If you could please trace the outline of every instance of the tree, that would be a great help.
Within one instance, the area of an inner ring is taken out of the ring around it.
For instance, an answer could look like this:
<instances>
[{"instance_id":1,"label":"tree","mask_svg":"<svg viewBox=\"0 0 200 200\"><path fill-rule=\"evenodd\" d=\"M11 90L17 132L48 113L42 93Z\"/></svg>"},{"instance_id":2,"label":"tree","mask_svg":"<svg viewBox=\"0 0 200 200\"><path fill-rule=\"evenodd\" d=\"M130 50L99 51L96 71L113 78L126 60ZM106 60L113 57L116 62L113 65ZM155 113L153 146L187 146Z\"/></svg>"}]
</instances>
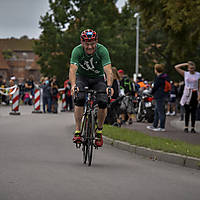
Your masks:
<instances>
[{"instance_id":1,"label":"tree","mask_svg":"<svg viewBox=\"0 0 200 200\"><path fill-rule=\"evenodd\" d=\"M69 62L71 54L72 49L76 45L80 43L80 34L84 29L89 28L96 30L99 35L99 41L107 46L111 54L112 60L119 60L118 56L122 54L119 51L119 47L117 44L118 39L117 35L119 15L118 10L115 5L116 1L114 0L98 0L94 1L84 0L49 0L50 7L50 11L46 13L46 15L40 18L40 27L42 30L39 41L36 41L34 49L37 55L39 55L39 59L38 63L40 64L42 73L47 76L51 76L55 74L59 77L60 82L63 82L66 78L67 71L69 67Z\"/></svg>"},{"instance_id":2,"label":"tree","mask_svg":"<svg viewBox=\"0 0 200 200\"><path fill-rule=\"evenodd\" d=\"M65 78L62 74L66 74L66 67L65 69L66 63L66 57L65 53L61 47L60 49L60 43L59 45L62 36L61 32L53 19L53 16L49 15L49 13L45 13L47 14L43 17L41 17L40 26L43 30L39 40L35 41L34 50L36 54L38 54L39 58L38 63L41 67L41 71L44 75L45 76L51 76L56 75L61 85Z\"/></svg>"},{"instance_id":3,"label":"tree","mask_svg":"<svg viewBox=\"0 0 200 200\"><path fill-rule=\"evenodd\" d=\"M200 61L199 55L200 41L199 43L200 35L199 19L200 15L200 0L192 0L188 1L184 0L142 0L138 1L134 0L129 0L132 9L140 12L142 24L142 26L146 35L144 42L145 42L148 48L150 48L150 52L154 54L154 59L165 62L167 66L167 70L174 76L173 70L171 70L173 65L176 63L191 60L198 62Z\"/></svg>"},{"instance_id":4,"label":"tree","mask_svg":"<svg viewBox=\"0 0 200 200\"><path fill-rule=\"evenodd\" d=\"M27 35L24 35L19 38L21 39L28 40L29 39Z\"/></svg>"}]
</instances>

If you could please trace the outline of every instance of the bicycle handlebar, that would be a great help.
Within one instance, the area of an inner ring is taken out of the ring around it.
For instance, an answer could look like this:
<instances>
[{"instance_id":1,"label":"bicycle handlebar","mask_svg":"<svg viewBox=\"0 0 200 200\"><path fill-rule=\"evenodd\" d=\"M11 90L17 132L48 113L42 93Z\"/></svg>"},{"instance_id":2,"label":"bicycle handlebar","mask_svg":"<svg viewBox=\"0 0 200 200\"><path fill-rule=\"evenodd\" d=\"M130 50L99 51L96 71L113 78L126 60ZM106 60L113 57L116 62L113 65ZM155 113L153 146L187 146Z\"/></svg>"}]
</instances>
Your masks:
<instances>
[{"instance_id":1,"label":"bicycle handlebar","mask_svg":"<svg viewBox=\"0 0 200 200\"><path fill-rule=\"evenodd\" d=\"M106 94L106 92L104 91L98 91L87 88L89 87L84 87L84 90L77 90L77 92L89 93L96 94L94 95L99 94Z\"/></svg>"}]
</instances>

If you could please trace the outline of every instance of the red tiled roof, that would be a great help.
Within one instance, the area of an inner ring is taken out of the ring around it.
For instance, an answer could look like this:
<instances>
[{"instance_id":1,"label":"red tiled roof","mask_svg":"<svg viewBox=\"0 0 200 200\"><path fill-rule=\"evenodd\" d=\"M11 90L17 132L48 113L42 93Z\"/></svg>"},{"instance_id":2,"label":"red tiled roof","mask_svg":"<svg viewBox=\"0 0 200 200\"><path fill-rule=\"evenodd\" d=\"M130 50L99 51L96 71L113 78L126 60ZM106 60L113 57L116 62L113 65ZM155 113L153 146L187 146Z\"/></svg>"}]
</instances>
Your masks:
<instances>
[{"instance_id":1,"label":"red tiled roof","mask_svg":"<svg viewBox=\"0 0 200 200\"><path fill-rule=\"evenodd\" d=\"M16 50L21 51L32 51L33 49L34 41L36 40L32 39L0 39L0 50L9 50L7 49L18 51Z\"/></svg>"},{"instance_id":2,"label":"red tiled roof","mask_svg":"<svg viewBox=\"0 0 200 200\"><path fill-rule=\"evenodd\" d=\"M9 69L9 67L5 59L4 58L2 53L0 49L0 69Z\"/></svg>"}]
</instances>

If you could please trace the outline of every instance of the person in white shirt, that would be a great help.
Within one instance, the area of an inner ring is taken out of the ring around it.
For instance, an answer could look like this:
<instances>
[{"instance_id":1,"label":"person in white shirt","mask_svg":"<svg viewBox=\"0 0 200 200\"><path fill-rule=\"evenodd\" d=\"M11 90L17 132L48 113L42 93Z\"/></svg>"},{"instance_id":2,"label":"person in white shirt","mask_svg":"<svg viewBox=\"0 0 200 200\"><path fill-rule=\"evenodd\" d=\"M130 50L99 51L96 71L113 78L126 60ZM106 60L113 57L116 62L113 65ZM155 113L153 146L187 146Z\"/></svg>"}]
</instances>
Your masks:
<instances>
[{"instance_id":1,"label":"person in white shirt","mask_svg":"<svg viewBox=\"0 0 200 200\"><path fill-rule=\"evenodd\" d=\"M188 133L188 128L190 115L191 113L191 133L196 133L195 128L196 114L197 104L198 106L198 101L200 101L200 73L195 71L196 67L194 62L190 61L186 62L188 63L184 63L176 65L175 64L175 68L178 73L184 77L184 79L185 85L182 97L180 103L183 107L184 104L185 110L185 125L184 132ZM180 68L187 66L188 70L189 71L184 71L184 70Z\"/></svg>"}]
</instances>

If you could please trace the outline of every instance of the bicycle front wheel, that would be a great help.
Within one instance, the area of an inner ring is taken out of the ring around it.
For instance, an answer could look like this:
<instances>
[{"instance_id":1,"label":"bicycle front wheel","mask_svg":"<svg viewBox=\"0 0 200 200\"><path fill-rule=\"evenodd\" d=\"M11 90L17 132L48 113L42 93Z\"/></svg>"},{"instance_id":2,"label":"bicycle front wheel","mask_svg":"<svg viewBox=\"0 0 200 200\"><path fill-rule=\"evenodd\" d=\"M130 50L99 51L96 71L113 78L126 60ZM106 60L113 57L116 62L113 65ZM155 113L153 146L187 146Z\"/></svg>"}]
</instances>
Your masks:
<instances>
[{"instance_id":1,"label":"bicycle front wheel","mask_svg":"<svg viewBox=\"0 0 200 200\"><path fill-rule=\"evenodd\" d=\"M86 164L88 156L88 140L87 135L89 124L88 116L84 116L83 120L82 121L82 127L81 129L83 141L82 146L83 144L82 148L83 156L83 163Z\"/></svg>"},{"instance_id":2,"label":"bicycle front wheel","mask_svg":"<svg viewBox=\"0 0 200 200\"><path fill-rule=\"evenodd\" d=\"M93 154L94 141L95 137L95 114L93 113L91 113L90 118L90 126L88 134L88 165L91 166Z\"/></svg>"}]
</instances>

